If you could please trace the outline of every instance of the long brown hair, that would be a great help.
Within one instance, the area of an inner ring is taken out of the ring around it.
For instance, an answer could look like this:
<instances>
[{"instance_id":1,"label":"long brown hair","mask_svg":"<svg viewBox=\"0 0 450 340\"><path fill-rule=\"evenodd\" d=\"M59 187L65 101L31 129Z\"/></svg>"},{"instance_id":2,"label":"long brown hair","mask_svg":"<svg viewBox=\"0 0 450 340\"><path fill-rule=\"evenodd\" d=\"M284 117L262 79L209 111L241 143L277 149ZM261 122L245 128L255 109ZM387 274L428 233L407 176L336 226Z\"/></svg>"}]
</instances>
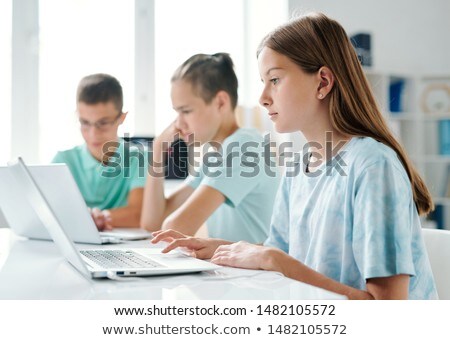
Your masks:
<instances>
[{"instance_id":1,"label":"long brown hair","mask_svg":"<svg viewBox=\"0 0 450 340\"><path fill-rule=\"evenodd\" d=\"M424 182L409 159L404 149L392 134L376 102L353 47L343 27L334 20L321 13L312 13L293 20L279 27L264 38L258 49L258 55L265 46L277 52L288 57L304 71L308 73L316 73L321 67L326 66L332 70L335 78L335 83L330 95L329 109L332 126L340 133L350 136L360 136L371 137L393 149L397 154L405 169L410 180L415 204L419 214L426 214L433 210L434 206L431 195Z\"/></svg>"}]
</instances>

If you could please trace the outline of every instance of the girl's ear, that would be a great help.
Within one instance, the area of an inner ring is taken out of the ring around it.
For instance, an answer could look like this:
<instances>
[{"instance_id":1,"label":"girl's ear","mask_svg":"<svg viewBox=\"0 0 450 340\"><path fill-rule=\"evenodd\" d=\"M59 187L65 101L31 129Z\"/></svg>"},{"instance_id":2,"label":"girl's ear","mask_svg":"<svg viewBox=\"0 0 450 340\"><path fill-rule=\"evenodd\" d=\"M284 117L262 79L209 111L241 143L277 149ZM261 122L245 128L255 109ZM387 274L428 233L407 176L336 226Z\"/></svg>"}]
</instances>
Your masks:
<instances>
[{"instance_id":1,"label":"girl's ear","mask_svg":"<svg viewBox=\"0 0 450 340\"><path fill-rule=\"evenodd\" d=\"M318 72L319 84L317 91L317 97L320 99L324 99L332 89L334 85L334 75L332 71L327 67L325 66L320 68Z\"/></svg>"}]
</instances>

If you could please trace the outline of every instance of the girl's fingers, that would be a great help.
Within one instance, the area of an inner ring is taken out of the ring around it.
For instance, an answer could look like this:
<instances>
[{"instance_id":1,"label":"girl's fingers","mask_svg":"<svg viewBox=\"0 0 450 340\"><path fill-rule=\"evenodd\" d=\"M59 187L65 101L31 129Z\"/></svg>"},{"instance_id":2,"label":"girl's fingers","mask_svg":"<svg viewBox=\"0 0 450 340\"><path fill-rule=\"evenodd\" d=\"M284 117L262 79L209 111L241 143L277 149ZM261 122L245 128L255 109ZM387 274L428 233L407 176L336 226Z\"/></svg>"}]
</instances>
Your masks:
<instances>
[{"instance_id":1,"label":"girl's fingers","mask_svg":"<svg viewBox=\"0 0 450 340\"><path fill-rule=\"evenodd\" d=\"M186 238L184 239L177 239L171 242L167 247L162 250L162 253L166 253L179 247L185 247L189 249L195 250L195 243L196 243L194 239Z\"/></svg>"},{"instance_id":2,"label":"girl's fingers","mask_svg":"<svg viewBox=\"0 0 450 340\"><path fill-rule=\"evenodd\" d=\"M152 233L153 237L153 240L152 238L151 243L157 243L161 241L165 241L168 239L173 239L186 238L186 236L181 233L174 230L168 230L164 231L159 231Z\"/></svg>"}]
</instances>

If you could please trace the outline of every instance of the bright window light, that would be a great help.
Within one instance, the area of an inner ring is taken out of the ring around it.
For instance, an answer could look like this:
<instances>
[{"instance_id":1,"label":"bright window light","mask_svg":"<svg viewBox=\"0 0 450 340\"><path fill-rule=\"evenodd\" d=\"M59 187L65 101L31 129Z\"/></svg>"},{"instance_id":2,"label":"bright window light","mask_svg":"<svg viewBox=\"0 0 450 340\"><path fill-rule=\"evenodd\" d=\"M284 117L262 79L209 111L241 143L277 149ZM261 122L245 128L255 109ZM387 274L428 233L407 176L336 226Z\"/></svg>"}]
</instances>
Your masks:
<instances>
[{"instance_id":1,"label":"bright window light","mask_svg":"<svg viewBox=\"0 0 450 340\"><path fill-rule=\"evenodd\" d=\"M40 39L39 97L40 125L40 161L49 162L58 150L70 148L83 142L79 131L75 114L76 104L76 88L81 78L91 73L107 73L116 77L122 85L124 92L124 110L130 113L119 133L133 133L134 83L134 1L126 0L68 0L62 1L40 0L39 5Z\"/></svg>"},{"instance_id":2,"label":"bright window light","mask_svg":"<svg viewBox=\"0 0 450 340\"><path fill-rule=\"evenodd\" d=\"M243 12L243 0L189 0L155 0L155 70L156 111L155 120L155 132L159 133L176 118L170 99L170 78L177 67L184 61L193 54L225 52L229 53L234 62L238 78L241 82L243 77L244 53Z\"/></svg>"},{"instance_id":3,"label":"bright window light","mask_svg":"<svg viewBox=\"0 0 450 340\"><path fill-rule=\"evenodd\" d=\"M11 55L12 19L12 1L7 0L5 1L0 1L0 75L0 122L0 165L4 165L10 159L11 141Z\"/></svg>"}]
</instances>

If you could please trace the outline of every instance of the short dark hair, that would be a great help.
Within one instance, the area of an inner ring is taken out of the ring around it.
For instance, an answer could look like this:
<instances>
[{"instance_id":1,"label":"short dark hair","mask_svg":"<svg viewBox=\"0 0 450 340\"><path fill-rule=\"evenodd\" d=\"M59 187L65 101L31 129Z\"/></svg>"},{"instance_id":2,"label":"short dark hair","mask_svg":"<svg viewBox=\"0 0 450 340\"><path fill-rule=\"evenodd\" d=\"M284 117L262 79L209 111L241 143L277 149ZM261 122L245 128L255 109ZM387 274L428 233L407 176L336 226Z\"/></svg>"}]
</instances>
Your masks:
<instances>
[{"instance_id":1,"label":"short dark hair","mask_svg":"<svg viewBox=\"0 0 450 340\"><path fill-rule=\"evenodd\" d=\"M107 74L103 74L93 74L82 78L78 86L76 100L77 100L77 104L81 102L88 104L92 104L112 102L120 113L122 112L123 106L123 93L122 88L118 80L112 76Z\"/></svg>"},{"instance_id":2,"label":"short dark hair","mask_svg":"<svg viewBox=\"0 0 450 340\"><path fill-rule=\"evenodd\" d=\"M238 99L238 81L234 69L233 61L228 53L217 53L212 55L204 54L198 54L194 55L185 61L173 74L171 81L181 80L188 81L192 86L196 94L200 96L206 103L210 103L219 91L226 91L230 97L232 108L236 107Z\"/></svg>"}]
</instances>

